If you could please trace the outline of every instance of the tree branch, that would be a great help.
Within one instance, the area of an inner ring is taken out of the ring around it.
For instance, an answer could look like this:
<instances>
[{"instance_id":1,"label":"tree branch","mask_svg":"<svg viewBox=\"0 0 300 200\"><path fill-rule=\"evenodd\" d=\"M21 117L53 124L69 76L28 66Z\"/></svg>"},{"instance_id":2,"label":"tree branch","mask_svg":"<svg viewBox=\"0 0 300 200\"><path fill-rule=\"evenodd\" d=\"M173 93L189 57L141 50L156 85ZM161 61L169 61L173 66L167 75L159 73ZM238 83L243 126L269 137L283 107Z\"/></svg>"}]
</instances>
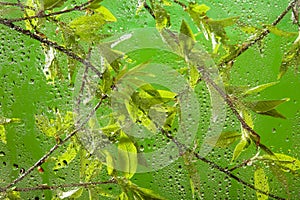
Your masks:
<instances>
[{"instance_id":1,"label":"tree branch","mask_svg":"<svg viewBox=\"0 0 300 200\"><path fill-rule=\"evenodd\" d=\"M72 7L72 8L55 12L54 12L47 14L43 12L39 12L39 13L33 16L28 16L20 18L8 19L6 19L8 23L9 22L15 22L28 20L38 18L44 18L52 16L54 16L67 13L74 11L81 11L87 8L85 7L87 6L95 0L89 0L89 1L80 5ZM17 5L21 5L19 4L14 4Z\"/></svg>"},{"instance_id":2,"label":"tree branch","mask_svg":"<svg viewBox=\"0 0 300 200\"><path fill-rule=\"evenodd\" d=\"M24 29L14 24L8 20L0 18L0 24L2 24L18 32L28 36L42 43L52 47L60 51L70 57L76 60L89 68L96 73L99 78L102 78L102 73L93 65L87 60L81 57L74 53L70 50L60 45L55 42L43 37Z\"/></svg>"},{"instance_id":3,"label":"tree branch","mask_svg":"<svg viewBox=\"0 0 300 200\"><path fill-rule=\"evenodd\" d=\"M82 123L73 131L63 140L55 145L41 158L33 165L26 171L20 176L13 181L5 187L0 189L0 192L4 192L6 191L17 183L19 182L32 172L34 169L43 164L50 155L61 146L63 145L72 137L78 132L79 132L92 116L100 106L105 98L107 98L107 96L105 95L103 95L100 100L97 104L91 111Z\"/></svg>"},{"instance_id":4,"label":"tree branch","mask_svg":"<svg viewBox=\"0 0 300 200\"><path fill-rule=\"evenodd\" d=\"M94 186L106 184L115 184L118 182L114 179L112 179L108 181L91 182L81 183L74 183L62 185L54 186L43 185L39 185L35 187L19 188L13 188L12 191L26 192L40 190L53 190L62 188L77 187L82 187L86 188L90 186ZM0 188L0 191L2 191L2 188Z\"/></svg>"}]
</instances>

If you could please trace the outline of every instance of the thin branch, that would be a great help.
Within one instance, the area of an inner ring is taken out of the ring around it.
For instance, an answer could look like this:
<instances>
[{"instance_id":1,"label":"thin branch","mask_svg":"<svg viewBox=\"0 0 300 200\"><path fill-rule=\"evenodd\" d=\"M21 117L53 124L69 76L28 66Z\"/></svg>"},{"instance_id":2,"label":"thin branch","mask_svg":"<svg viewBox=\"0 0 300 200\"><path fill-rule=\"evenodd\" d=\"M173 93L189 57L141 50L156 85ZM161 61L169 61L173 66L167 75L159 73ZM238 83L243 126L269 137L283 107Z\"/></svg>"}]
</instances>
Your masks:
<instances>
[{"instance_id":1,"label":"thin branch","mask_svg":"<svg viewBox=\"0 0 300 200\"><path fill-rule=\"evenodd\" d=\"M0 5L7 6L11 6L23 8L34 10L34 8L30 6L24 5L19 2L19 3L4 2L0 2Z\"/></svg>"},{"instance_id":2,"label":"thin branch","mask_svg":"<svg viewBox=\"0 0 300 200\"><path fill-rule=\"evenodd\" d=\"M201 156L197 153L196 152L189 149L186 145L181 143L178 141L170 134L166 131L162 129L160 129L164 135L175 143L179 150L180 155L181 154L184 152L188 151L193 153L193 154L197 159L202 161L206 163L211 167L225 174L231 178L244 185L249 188L273 198L279 200L285 200L285 198L280 197L276 195L260 190L262 189L257 188L252 184L247 182L233 174L231 171L226 168L224 168L212 161L207 159L207 158Z\"/></svg>"},{"instance_id":3,"label":"thin branch","mask_svg":"<svg viewBox=\"0 0 300 200\"><path fill-rule=\"evenodd\" d=\"M262 33L254 39L249 40L249 42L244 43L241 48L234 57L229 59L230 60L221 61L223 62L219 64L220 66L226 64L231 63L239 56L247 50L252 46L258 42L260 41L267 36L270 32L268 29L264 29ZM298 0L292 0L287 7L277 18L272 24L274 26L278 24L284 17L295 5Z\"/></svg>"},{"instance_id":4,"label":"thin branch","mask_svg":"<svg viewBox=\"0 0 300 200\"><path fill-rule=\"evenodd\" d=\"M28 20L38 18L44 18L52 16L54 16L71 12L76 11L81 11L87 8L85 7L87 6L95 0L89 0L89 1L80 5L72 7L72 8L55 12L54 12L47 14L43 13L45 12L40 12L37 14L33 16L28 16L20 18L9 19L5 19L9 22L15 22Z\"/></svg>"},{"instance_id":5,"label":"thin branch","mask_svg":"<svg viewBox=\"0 0 300 200\"><path fill-rule=\"evenodd\" d=\"M15 188L11 190L13 191L26 192L40 190L54 190L63 188L76 187L82 187L86 188L90 186L94 186L106 184L115 184L118 182L114 179L110 179L112 180L106 181L93 182L79 183L74 183L62 185L54 186L43 185L39 185L35 187L21 188ZM1 192L1 188L0 190Z\"/></svg>"},{"instance_id":6,"label":"thin branch","mask_svg":"<svg viewBox=\"0 0 300 200\"><path fill-rule=\"evenodd\" d=\"M102 78L102 73L93 65L87 60L81 57L74 53L70 50L60 45L55 42L43 37L24 29L21 27L14 24L8 20L0 18L0 24L2 24L18 32L28 36L42 43L52 47L60 51L70 57L76 60L89 68L94 72L96 73L99 78Z\"/></svg>"},{"instance_id":7,"label":"thin branch","mask_svg":"<svg viewBox=\"0 0 300 200\"><path fill-rule=\"evenodd\" d=\"M178 0L173 0L173 2L179 5L184 9L188 8L187 7L186 5Z\"/></svg>"},{"instance_id":8,"label":"thin branch","mask_svg":"<svg viewBox=\"0 0 300 200\"><path fill-rule=\"evenodd\" d=\"M80 125L73 131L63 140L55 145L41 158L33 165L26 171L20 176L5 187L0 189L0 192L4 192L6 191L17 183L19 182L32 172L34 169L43 164L50 155L61 146L63 145L71 138L77 133L79 132L92 116L100 106L105 98L107 98L107 96L105 95L103 95L100 100L97 104L88 115L81 125Z\"/></svg>"}]
</instances>

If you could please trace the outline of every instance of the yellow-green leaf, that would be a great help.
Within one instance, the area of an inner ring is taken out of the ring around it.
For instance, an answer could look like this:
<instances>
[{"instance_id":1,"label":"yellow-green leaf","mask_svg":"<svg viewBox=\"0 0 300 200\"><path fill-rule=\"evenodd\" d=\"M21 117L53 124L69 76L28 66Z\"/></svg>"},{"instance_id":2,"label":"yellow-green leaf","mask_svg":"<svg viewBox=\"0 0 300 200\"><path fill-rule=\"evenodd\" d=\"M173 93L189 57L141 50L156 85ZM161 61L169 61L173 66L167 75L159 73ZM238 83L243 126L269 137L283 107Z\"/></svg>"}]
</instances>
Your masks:
<instances>
[{"instance_id":1,"label":"yellow-green leaf","mask_svg":"<svg viewBox=\"0 0 300 200\"><path fill-rule=\"evenodd\" d=\"M170 26L170 16L164 8L158 5L156 5L155 11L154 16L155 14L156 24L156 28L160 31Z\"/></svg>"},{"instance_id":2,"label":"yellow-green leaf","mask_svg":"<svg viewBox=\"0 0 300 200\"><path fill-rule=\"evenodd\" d=\"M278 79L280 79L287 71L290 67L294 67L295 70L298 71L298 69L300 61L300 31L298 37L293 44L290 49L286 52L285 53L282 59L282 60L278 76Z\"/></svg>"},{"instance_id":3,"label":"yellow-green leaf","mask_svg":"<svg viewBox=\"0 0 300 200\"><path fill-rule=\"evenodd\" d=\"M44 4L44 10L49 10L62 6L65 2L67 0L44 0L42 1Z\"/></svg>"},{"instance_id":4,"label":"yellow-green leaf","mask_svg":"<svg viewBox=\"0 0 300 200\"><path fill-rule=\"evenodd\" d=\"M230 132L224 132L219 136L209 137L211 138L207 139L207 143L213 146L224 148L227 147L239 139L241 139L241 133L232 131Z\"/></svg>"},{"instance_id":5,"label":"yellow-green leaf","mask_svg":"<svg viewBox=\"0 0 300 200\"><path fill-rule=\"evenodd\" d=\"M187 24L185 20L182 20L181 26L180 29L179 41L181 46L183 50L183 54L187 56L193 48L195 44L195 38L193 33L191 29L188 24Z\"/></svg>"},{"instance_id":6,"label":"yellow-green leaf","mask_svg":"<svg viewBox=\"0 0 300 200\"><path fill-rule=\"evenodd\" d=\"M280 29L275 26L271 25L265 25L268 30L272 33L278 36L283 37L293 37L298 35L298 33L296 32L290 32L284 31Z\"/></svg>"},{"instance_id":7,"label":"yellow-green leaf","mask_svg":"<svg viewBox=\"0 0 300 200\"><path fill-rule=\"evenodd\" d=\"M232 162L236 160L240 155L245 148L247 148L247 147L249 144L248 140L244 139L242 139L236 146L233 153Z\"/></svg>"},{"instance_id":8,"label":"yellow-green leaf","mask_svg":"<svg viewBox=\"0 0 300 200\"><path fill-rule=\"evenodd\" d=\"M4 125L0 125L0 139L5 145L7 143L6 138L6 131Z\"/></svg>"},{"instance_id":9,"label":"yellow-green leaf","mask_svg":"<svg viewBox=\"0 0 300 200\"><path fill-rule=\"evenodd\" d=\"M128 179L132 178L136 171L138 162L137 157L137 150L134 144L131 140L125 133L121 131L120 136L120 138L118 146L119 165L120 169L124 172L124 176Z\"/></svg>"},{"instance_id":10,"label":"yellow-green leaf","mask_svg":"<svg viewBox=\"0 0 300 200\"><path fill-rule=\"evenodd\" d=\"M102 15L102 19L106 21L107 22L113 22L117 21L117 20L113 14L105 7L103 6L98 7L100 8L95 9L95 13L96 12Z\"/></svg>"},{"instance_id":11,"label":"yellow-green leaf","mask_svg":"<svg viewBox=\"0 0 300 200\"><path fill-rule=\"evenodd\" d=\"M291 171L296 171L300 169L300 161L297 159L293 157L283 154L276 153L272 156L273 155L264 155L260 158L265 159L266 159L272 162L277 165L283 170L288 172Z\"/></svg>"},{"instance_id":12,"label":"yellow-green leaf","mask_svg":"<svg viewBox=\"0 0 300 200\"><path fill-rule=\"evenodd\" d=\"M55 168L54 166L53 170L57 170L68 166L68 165L76 156L79 149L79 145L74 141L72 141L68 146L65 152L56 158Z\"/></svg>"},{"instance_id":13,"label":"yellow-green leaf","mask_svg":"<svg viewBox=\"0 0 300 200\"><path fill-rule=\"evenodd\" d=\"M275 100L257 101L247 102L245 105L255 112L259 113L266 112L272 110L281 104L290 100L289 98L284 98L280 100Z\"/></svg>"},{"instance_id":14,"label":"yellow-green leaf","mask_svg":"<svg viewBox=\"0 0 300 200\"><path fill-rule=\"evenodd\" d=\"M189 12L193 12L196 13L201 16L205 16L208 10L210 10L210 6L209 8L208 6L204 4L200 4L200 5L196 3L190 3L188 9Z\"/></svg>"},{"instance_id":15,"label":"yellow-green leaf","mask_svg":"<svg viewBox=\"0 0 300 200\"><path fill-rule=\"evenodd\" d=\"M262 115L273 116L271 117L286 119L286 117L280 113L275 109L273 109L266 112L264 112L258 113Z\"/></svg>"},{"instance_id":16,"label":"yellow-green leaf","mask_svg":"<svg viewBox=\"0 0 300 200\"><path fill-rule=\"evenodd\" d=\"M83 190L83 188L76 188L78 189L74 189L66 192L60 192L58 195L59 198L62 199L67 199L65 198L72 199L76 199L80 197L81 197Z\"/></svg>"},{"instance_id":17,"label":"yellow-green leaf","mask_svg":"<svg viewBox=\"0 0 300 200\"><path fill-rule=\"evenodd\" d=\"M254 182L255 188L256 188L268 194L269 193L269 189L268 180L263 169L262 168L258 168L254 173ZM258 191L256 192L257 198L259 200L267 200L268 198L268 196Z\"/></svg>"},{"instance_id":18,"label":"yellow-green leaf","mask_svg":"<svg viewBox=\"0 0 300 200\"><path fill-rule=\"evenodd\" d=\"M264 90L267 88L277 84L278 82L279 84L278 80L277 82L272 82L260 85L249 89L244 92L243 93L244 96L248 95L255 94Z\"/></svg>"}]
</instances>

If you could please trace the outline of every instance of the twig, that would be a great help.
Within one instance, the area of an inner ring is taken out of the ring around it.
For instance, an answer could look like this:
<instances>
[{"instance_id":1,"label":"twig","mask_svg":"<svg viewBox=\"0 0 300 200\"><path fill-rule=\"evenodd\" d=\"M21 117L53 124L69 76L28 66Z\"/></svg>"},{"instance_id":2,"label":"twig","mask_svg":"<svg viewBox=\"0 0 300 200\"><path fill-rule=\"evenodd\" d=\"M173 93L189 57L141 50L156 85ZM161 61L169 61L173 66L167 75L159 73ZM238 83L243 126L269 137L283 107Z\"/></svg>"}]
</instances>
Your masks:
<instances>
[{"instance_id":1,"label":"twig","mask_svg":"<svg viewBox=\"0 0 300 200\"><path fill-rule=\"evenodd\" d=\"M72 8L55 12L54 12L47 14L43 13L45 12L40 12L37 14L33 16L28 16L20 18L9 19L5 19L9 22L15 22L28 20L38 18L44 18L52 16L54 16L58 15L63 14L74 11L80 11L86 9L85 7L94 1L95 0L91 0L87 2L77 6L72 7Z\"/></svg>"},{"instance_id":2,"label":"twig","mask_svg":"<svg viewBox=\"0 0 300 200\"><path fill-rule=\"evenodd\" d=\"M12 191L26 192L40 190L53 190L62 188L77 187L82 187L86 188L90 186L94 186L106 184L115 184L118 182L114 179L112 179L108 181L91 182L81 183L74 183L62 185L54 186L43 185L39 185L35 187L19 188L13 188ZM1 192L1 187L0 190Z\"/></svg>"},{"instance_id":3,"label":"twig","mask_svg":"<svg viewBox=\"0 0 300 200\"><path fill-rule=\"evenodd\" d=\"M88 115L81 125L79 125L77 129L73 131L63 140L55 145L41 158L33 165L26 171L20 176L13 181L5 187L0 189L0 192L4 192L6 191L17 183L19 182L32 172L34 169L43 164L50 155L61 146L64 144L78 132L79 132L92 116L100 106L105 98L107 98L107 96L105 95L103 95L100 100L97 104Z\"/></svg>"},{"instance_id":4,"label":"twig","mask_svg":"<svg viewBox=\"0 0 300 200\"><path fill-rule=\"evenodd\" d=\"M197 159L202 161L206 163L211 167L225 174L231 178L244 185L249 188L273 198L279 200L285 200L285 198L280 197L276 195L262 191L262 190L255 187L254 185L247 182L233 174L231 171L226 168L224 168L212 161L207 159L206 158L201 156L197 153L194 151L190 150L187 146L183 144L178 141L166 131L162 129L160 129L164 135L175 143L179 150L180 155L181 154L184 152L189 151L193 153L193 154Z\"/></svg>"},{"instance_id":5,"label":"twig","mask_svg":"<svg viewBox=\"0 0 300 200\"><path fill-rule=\"evenodd\" d=\"M0 18L0 24L2 24L14 30L30 37L42 43L52 47L62 52L68 56L76 60L89 68L96 73L99 78L102 78L102 73L93 65L87 60L81 57L74 53L70 50L60 45L53 41L51 41L38 35L31 32L22 28L21 27L14 24L8 20Z\"/></svg>"},{"instance_id":6,"label":"twig","mask_svg":"<svg viewBox=\"0 0 300 200\"><path fill-rule=\"evenodd\" d=\"M7 6L11 6L23 8L34 10L34 8L30 6L24 5L19 2L19 3L4 2L0 2L0 5Z\"/></svg>"},{"instance_id":7,"label":"twig","mask_svg":"<svg viewBox=\"0 0 300 200\"><path fill-rule=\"evenodd\" d=\"M247 50L252 46L267 36L270 32L268 29L264 29L262 33L254 39L252 39L248 42L244 43L241 48L234 57L229 59L229 60L222 61L219 65L220 66L226 64L231 63L239 56ZM298 0L292 0L287 7L277 18L272 24L274 26L278 24L284 17L294 6Z\"/></svg>"},{"instance_id":8,"label":"twig","mask_svg":"<svg viewBox=\"0 0 300 200\"><path fill-rule=\"evenodd\" d=\"M173 0L173 2L179 5L184 9L188 8L187 7L186 5L178 0Z\"/></svg>"}]
</instances>

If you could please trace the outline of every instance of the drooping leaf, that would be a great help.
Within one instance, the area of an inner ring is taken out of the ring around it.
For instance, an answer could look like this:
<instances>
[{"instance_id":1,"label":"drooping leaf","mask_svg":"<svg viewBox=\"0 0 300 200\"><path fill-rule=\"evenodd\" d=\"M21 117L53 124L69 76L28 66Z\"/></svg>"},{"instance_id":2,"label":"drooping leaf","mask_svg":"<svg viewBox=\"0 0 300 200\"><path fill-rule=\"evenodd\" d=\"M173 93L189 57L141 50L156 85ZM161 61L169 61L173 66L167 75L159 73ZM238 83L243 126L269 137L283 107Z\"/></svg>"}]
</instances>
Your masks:
<instances>
[{"instance_id":1,"label":"drooping leaf","mask_svg":"<svg viewBox=\"0 0 300 200\"><path fill-rule=\"evenodd\" d=\"M273 109L266 112L262 112L258 114L270 116L272 117L286 119L286 117L280 113L275 109Z\"/></svg>"},{"instance_id":2,"label":"drooping leaf","mask_svg":"<svg viewBox=\"0 0 300 200\"><path fill-rule=\"evenodd\" d=\"M243 93L244 96L255 94L264 90L267 88L277 84L278 82L279 84L278 80L277 82L272 82L260 85L249 89L244 92Z\"/></svg>"},{"instance_id":3,"label":"drooping leaf","mask_svg":"<svg viewBox=\"0 0 300 200\"><path fill-rule=\"evenodd\" d=\"M79 145L74 141L72 141L68 146L65 152L56 158L56 162L54 167L53 170L59 170L59 169L67 167L71 161L73 161L77 155L77 154L79 150Z\"/></svg>"},{"instance_id":4,"label":"drooping leaf","mask_svg":"<svg viewBox=\"0 0 300 200\"><path fill-rule=\"evenodd\" d=\"M266 160L275 164L281 168L283 170L287 172L291 171L294 172L300 169L300 161L297 159L293 157L283 154L275 153L275 155L267 155L267 154L262 156L261 159Z\"/></svg>"},{"instance_id":5,"label":"drooping leaf","mask_svg":"<svg viewBox=\"0 0 300 200\"><path fill-rule=\"evenodd\" d=\"M224 148L229 146L236 141L240 139L241 139L241 133L232 131L230 132L222 132L220 136L218 136L212 137L207 140L208 144L212 145L213 146Z\"/></svg>"},{"instance_id":6,"label":"drooping leaf","mask_svg":"<svg viewBox=\"0 0 300 200\"><path fill-rule=\"evenodd\" d=\"M190 65L189 72L190 76L189 77L189 82L191 87L194 88L197 84L200 77L200 74L195 65Z\"/></svg>"},{"instance_id":7,"label":"drooping leaf","mask_svg":"<svg viewBox=\"0 0 300 200\"><path fill-rule=\"evenodd\" d=\"M263 169L264 168L258 168L254 173L254 182L255 188L256 188L267 193L268 194L269 192L269 187L268 180ZM269 196L264 194L258 191L256 191L257 199L260 200L267 200Z\"/></svg>"},{"instance_id":8,"label":"drooping leaf","mask_svg":"<svg viewBox=\"0 0 300 200\"><path fill-rule=\"evenodd\" d=\"M120 138L118 146L119 166L124 173L124 177L125 177L128 179L132 178L136 171L138 162L137 157L137 150L134 144L131 140L125 133L121 131Z\"/></svg>"},{"instance_id":9,"label":"drooping leaf","mask_svg":"<svg viewBox=\"0 0 300 200\"><path fill-rule=\"evenodd\" d=\"M238 144L236 146L234 150L233 155L231 162L235 161L240 155L244 149L245 150L249 145L249 141L245 139L242 138Z\"/></svg>"},{"instance_id":10,"label":"drooping leaf","mask_svg":"<svg viewBox=\"0 0 300 200\"><path fill-rule=\"evenodd\" d=\"M59 198L62 199L67 199L65 198L72 199L76 199L81 197L83 190L83 188L76 188L78 189L74 189L66 192L60 192L58 195Z\"/></svg>"},{"instance_id":11,"label":"drooping leaf","mask_svg":"<svg viewBox=\"0 0 300 200\"><path fill-rule=\"evenodd\" d=\"M195 44L195 38L193 33L191 29L188 24L187 24L185 20L182 20L180 29L180 33L179 38L180 44L183 50L183 54L186 56L188 56L190 52L193 48Z\"/></svg>"},{"instance_id":12,"label":"drooping leaf","mask_svg":"<svg viewBox=\"0 0 300 200\"><path fill-rule=\"evenodd\" d=\"M43 1L44 10L49 10L59 7L63 6L63 4L67 1L65 0L43 0L42 3Z\"/></svg>"},{"instance_id":13,"label":"drooping leaf","mask_svg":"<svg viewBox=\"0 0 300 200\"><path fill-rule=\"evenodd\" d=\"M278 79L282 78L282 77L287 71L290 67L294 67L295 70L298 70L299 65L300 61L300 31L298 37L293 44L290 49L286 52L285 53L282 59L282 60L278 76Z\"/></svg>"},{"instance_id":14,"label":"drooping leaf","mask_svg":"<svg viewBox=\"0 0 300 200\"><path fill-rule=\"evenodd\" d=\"M283 37L293 37L299 35L295 32L290 32L284 31L280 29L275 26L271 25L265 25L268 30L272 33L278 36Z\"/></svg>"},{"instance_id":15,"label":"drooping leaf","mask_svg":"<svg viewBox=\"0 0 300 200\"><path fill-rule=\"evenodd\" d=\"M290 100L289 98L284 98L280 100L272 100L260 101L256 101L246 102L245 105L252 110L257 113L262 114L275 109L275 108L281 104ZM269 113L272 114L272 113L273 112Z\"/></svg>"}]
</instances>

